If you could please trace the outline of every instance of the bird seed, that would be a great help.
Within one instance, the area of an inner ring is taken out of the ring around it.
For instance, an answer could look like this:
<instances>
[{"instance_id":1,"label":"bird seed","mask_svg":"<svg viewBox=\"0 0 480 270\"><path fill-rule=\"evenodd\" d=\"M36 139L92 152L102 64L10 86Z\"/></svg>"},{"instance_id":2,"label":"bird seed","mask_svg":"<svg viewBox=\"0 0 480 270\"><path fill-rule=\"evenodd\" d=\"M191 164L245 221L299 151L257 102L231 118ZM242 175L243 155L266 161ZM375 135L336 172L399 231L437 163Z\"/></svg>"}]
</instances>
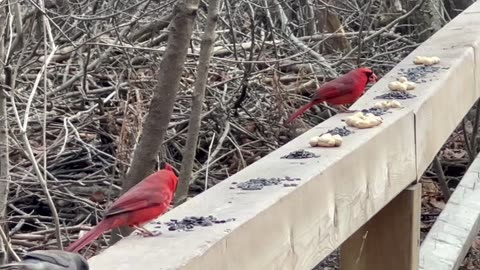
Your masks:
<instances>
[{"instance_id":1,"label":"bird seed","mask_svg":"<svg viewBox=\"0 0 480 270\"><path fill-rule=\"evenodd\" d=\"M298 178L294 178L287 176L283 178L277 177L273 177L268 179L266 178L258 178L250 179L244 182L238 183L236 187L241 189L250 191L257 190L262 190L264 187L269 186L278 185L286 181L290 182L295 181L299 181L302 179Z\"/></svg>"},{"instance_id":2,"label":"bird seed","mask_svg":"<svg viewBox=\"0 0 480 270\"><path fill-rule=\"evenodd\" d=\"M280 157L283 159L299 159L314 158L319 157L319 156L313 153L302 149L303 150L299 150L291 152L287 155Z\"/></svg>"},{"instance_id":3,"label":"bird seed","mask_svg":"<svg viewBox=\"0 0 480 270\"><path fill-rule=\"evenodd\" d=\"M349 135L353 133L354 132L350 130L345 126L341 128L337 127L333 129L327 131L327 132L320 135L321 136L327 133L330 133L332 136L336 135L340 135L338 136L344 137Z\"/></svg>"},{"instance_id":4,"label":"bird seed","mask_svg":"<svg viewBox=\"0 0 480 270\"><path fill-rule=\"evenodd\" d=\"M203 227L212 226L215 224L221 224L236 220L235 218L231 218L223 220L218 219L210 215L208 216L192 216L183 218L182 220L172 219L169 221L164 223L168 228L169 231L193 231L195 227Z\"/></svg>"},{"instance_id":5,"label":"bird seed","mask_svg":"<svg viewBox=\"0 0 480 270\"><path fill-rule=\"evenodd\" d=\"M376 116L380 116L385 114L385 112L386 114L388 109L378 108L371 108L367 109L363 109L362 112L365 114L370 113Z\"/></svg>"},{"instance_id":6,"label":"bird seed","mask_svg":"<svg viewBox=\"0 0 480 270\"><path fill-rule=\"evenodd\" d=\"M409 99L416 97L416 95L411 94L407 92L399 91L394 91L396 92L391 92L377 96L373 99L398 99L402 100Z\"/></svg>"},{"instance_id":7,"label":"bird seed","mask_svg":"<svg viewBox=\"0 0 480 270\"><path fill-rule=\"evenodd\" d=\"M449 69L448 67L428 66L416 66L411 68L405 69L401 68L399 74L404 77L405 77L409 80L407 81L412 81L418 83L422 83L427 82L426 77L430 74L436 73L440 70L444 70ZM429 79L430 82L433 79Z\"/></svg>"}]
</instances>

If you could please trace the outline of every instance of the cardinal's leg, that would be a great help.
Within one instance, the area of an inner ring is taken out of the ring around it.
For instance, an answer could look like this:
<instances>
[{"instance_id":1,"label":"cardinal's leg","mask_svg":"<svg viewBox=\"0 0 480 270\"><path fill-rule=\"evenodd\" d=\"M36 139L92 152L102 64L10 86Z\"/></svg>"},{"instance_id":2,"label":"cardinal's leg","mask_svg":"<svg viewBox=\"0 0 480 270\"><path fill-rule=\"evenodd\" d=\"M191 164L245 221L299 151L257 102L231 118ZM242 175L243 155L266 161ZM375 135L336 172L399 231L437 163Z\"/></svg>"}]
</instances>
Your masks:
<instances>
[{"instance_id":1,"label":"cardinal's leg","mask_svg":"<svg viewBox=\"0 0 480 270\"><path fill-rule=\"evenodd\" d=\"M161 235L161 233L160 231L152 232L151 231L147 229L142 226L133 225L134 228L140 231L140 235L141 235L145 237L151 237Z\"/></svg>"},{"instance_id":2,"label":"cardinal's leg","mask_svg":"<svg viewBox=\"0 0 480 270\"><path fill-rule=\"evenodd\" d=\"M340 111L344 113L351 113L358 112L358 110L349 110L346 106L342 105L338 105L337 107L339 110Z\"/></svg>"}]
</instances>

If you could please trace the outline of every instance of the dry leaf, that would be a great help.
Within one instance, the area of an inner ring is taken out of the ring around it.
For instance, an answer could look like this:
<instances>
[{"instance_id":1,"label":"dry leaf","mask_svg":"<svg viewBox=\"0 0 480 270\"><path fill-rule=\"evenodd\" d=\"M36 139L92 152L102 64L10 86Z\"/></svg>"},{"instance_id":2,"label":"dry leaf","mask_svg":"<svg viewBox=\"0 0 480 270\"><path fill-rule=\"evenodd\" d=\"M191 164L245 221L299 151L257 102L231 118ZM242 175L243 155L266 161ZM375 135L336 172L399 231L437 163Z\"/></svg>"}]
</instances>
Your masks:
<instances>
[{"instance_id":1,"label":"dry leaf","mask_svg":"<svg viewBox=\"0 0 480 270\"><path fill-rule=\"evenodd\" d=\"M437 194L439 193L439 189L437 183L429 179L422 179L422 190L424 194Z\"/></svg>"},{"instance_id":2,"label":"dry leaf","mask_svg":"<svg viewBox=\"0 0 480 270\"><path fill-rule=\"evenodd\" d=\"M473 249L480 250L480 237L478 236L477 235L473 241L472 246Z\"/></svg>"},{"instance_id":3,"label":"dry leaf","mask_svg":"<svg viewBox=\"0 0 480 270\"><path fill-rule=\"evenodd\" d=\"M444 209L446 204L442 201L436 200L436 198L432 198L430 201L430 204L435 207L439 209Z\"/></svg>"},{"instance_id":4,"label":"dry leaf","mask_svg":"<svg viewBox=\"0 0 480 270\"><path fill-rule=\"evenodd\" d=\"M101 191L94 191L96 192L92 193L89 199L94 202L101 203L105 201L105 194Z\"/></svg>"},{"instance_id":5,"label":"dry leaf","mask_svg":"<svg viewBox=\"0 0 480 270\"><path fill-rule=\"evenodd\" d=\"M464 149L452 149L448 148L444 150L442 154L443 159L450 160L454 160L461 159L465 157L466 157L467 153Z\"/></svg>"}]
</instances>

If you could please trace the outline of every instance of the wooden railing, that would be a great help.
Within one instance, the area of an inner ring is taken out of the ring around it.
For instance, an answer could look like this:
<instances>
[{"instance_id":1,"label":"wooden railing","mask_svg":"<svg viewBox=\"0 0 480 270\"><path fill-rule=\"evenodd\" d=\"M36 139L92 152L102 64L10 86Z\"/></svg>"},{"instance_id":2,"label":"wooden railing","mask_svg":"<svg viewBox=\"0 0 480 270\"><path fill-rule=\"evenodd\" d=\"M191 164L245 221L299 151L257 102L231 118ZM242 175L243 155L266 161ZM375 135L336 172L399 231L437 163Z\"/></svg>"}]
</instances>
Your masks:
<instances>
[{"instance_id":1,"label":"wooden railing","mask_svg":"<svg viewBox=\"0 0 480 270\"><path fill-rule=\"evenodd\" d=\"M420 251L420 269L425 270L447 270L458 269L461 265L463 260L480 229L480 154L473 162L451 196L446 206L439 216L423 242Z\"/></svg>"},{"instance_id":2,"label":"wooden railing","mask_svg":"<svg viewBox=\"0 0 480 270\"><path fill-rule=\"evenodd\" d=\"M234 218L235 220L214 226L198 227L188 232L170 232L162 225L160 236L145 238L131 235L89 260L92 270L169 269L230 270L311 269L334 250L341 246L341 269L418 269L420 209L420 185L416 183L449 136L480 95L480 2L476 2L420 46L396 66L353 105L352 110L372 107L378 100L374 97L389 92L387 84L408 69L414 68L413 60L416 55L437 56L441 58L438 70L425 74L412 93L417 97L400 101L404 107L383 116L384 121L380 126L370 129L355 130L354 134L344 137L343 145L338 148L309 148L308 141L312 137L333 128L346 125L341 121L348 115L341 114L334 116L210 189L169 212L157 220L163 222L188 216L214 216L220 219ZM253 191L246 191L232 187L234 182L242 182L259 177L268 178L285 176L302 179L293 186L276 185ZM321 157L297 160L280 158L293 150L307 149ZM152 229L157 225L152 223L146 227Z\"/></svg>"}]
</instances>

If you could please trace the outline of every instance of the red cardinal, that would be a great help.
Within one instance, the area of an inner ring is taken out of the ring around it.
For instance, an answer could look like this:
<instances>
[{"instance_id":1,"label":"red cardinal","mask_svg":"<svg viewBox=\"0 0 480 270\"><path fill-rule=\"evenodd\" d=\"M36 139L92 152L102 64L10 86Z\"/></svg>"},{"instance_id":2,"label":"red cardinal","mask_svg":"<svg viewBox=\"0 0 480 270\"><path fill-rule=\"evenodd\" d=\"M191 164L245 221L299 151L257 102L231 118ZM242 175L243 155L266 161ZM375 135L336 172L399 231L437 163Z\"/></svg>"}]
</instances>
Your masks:
<instances>
[{"instance_id":1,"label":"red cardinal","mask_svg":"<svg viewBox=\"0 0 480 270\"><path fill-rule=\"evenodd\" d=\"M153 234L141 226L145 223L165 213L169 206L172 200L177 187L178 179L170 165L166 164L165 168L149 176L134 186L124 194L117 199L106 212L104 219L85 235L66 248L66 251L76 252L96 239L105 231L121 226L127 225L140 229L145 233L151 235Z\"/></svg>"},{"instance_id":2,"label":"red cardinal","mask_svg":"<svg viewBox=\"0 0 480 270\"><path fill-rule=\"evenodd\" d=\"M364 92L366 85L370 82L374 83L377 79L377 77L371 69L367 68L357 68L337 78L326 83L317 89L310 102L302 107L289 118L286 122L289 123L302 114L314 105L319 104L325 101L332 105L341 105L354 103Z\"/></svg>"}]
</instances>

